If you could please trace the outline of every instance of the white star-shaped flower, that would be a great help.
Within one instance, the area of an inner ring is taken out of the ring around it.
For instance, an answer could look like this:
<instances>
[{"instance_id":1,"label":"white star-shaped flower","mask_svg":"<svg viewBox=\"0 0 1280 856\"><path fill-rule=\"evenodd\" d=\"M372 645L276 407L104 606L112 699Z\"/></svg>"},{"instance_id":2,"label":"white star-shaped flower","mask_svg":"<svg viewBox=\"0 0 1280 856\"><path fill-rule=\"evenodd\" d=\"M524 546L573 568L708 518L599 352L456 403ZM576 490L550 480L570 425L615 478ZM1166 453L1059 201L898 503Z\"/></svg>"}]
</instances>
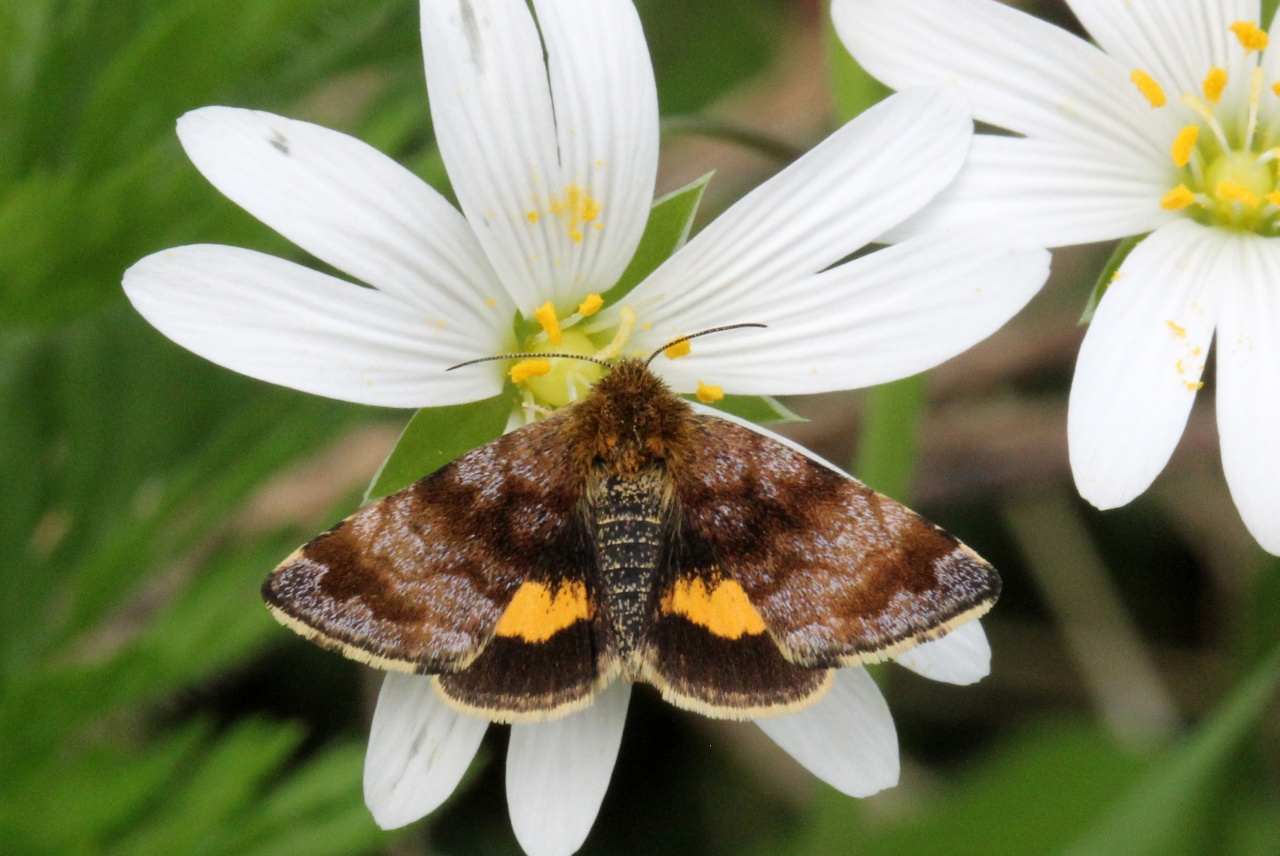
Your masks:
<instances>
[{"instance_id":1,"label":"white star-shaped flower","mask_svg":"<svg viewBox=\"0 0 1280 856\"><path fill-rule=\"evenodd\" d=\"M1067 0L1098 46L993 0L834 0L833 17L846 46L869 71L895 88L954 82L971 100L976 118L1022 136L978 135L961 176L927 211L892 232L897 238L959 224L982 223L1033 246L1059 246L1149 234L1123 262L1098 307L1081 348L1070 395L1068 429L1071 466L1081 495L1103 509L1126 504L1146 489L1168 462L1187 422L1216 330L1217 416L1226 479L1245 524L1266 550L1280 554L1280 447L1273 428L1280 420L1280 197L1276 164L1280 145L1280 51L1260 28L1258 0Z\"/></svg>"},{"instance_id":2,"label":"white star-shaped flower","mask_svg":"<svg viewBox=\"0 0 1280 856\"><path fill-rule=\"evenodd\" d=\"M491 398L514 384L528 404L554 408L581 395L601 367L579 360L490 362L447 373L449 365L524 349L613 356L654 351L681 334L734 323L767 323L767 330L703 339L688 357L657 360L653 369L679 393L804 394L865 386L920 372L985 338L1027 302L1048 273L1044 250L1008 248L971 233L930 235L839 263L933 198L959 171L973 131L964 98L939 87L902 94L869 111L732 207L612 307L600 303L636 252L652 202L658 151L658 114L653 76L638 17L628 0L535 0L536 22L524 0L431 0L420 7L434 130L462 211L391 159L343 134L265 113L221 107L199 109L179 121L179 138L198 169L224 194L305 250L363 285L245 249L208 245L180 247L145 258L125 273L125 291L139 312L171 339L221 365L267 381L343 400L396 407L433 407ZM529 854L567 854L580 846L594 820L616 757L631 686L619 681L584 710L553 721L512 726L506 781L514 829ZM429 813L453 792L489 723L446 706L425 677L388 674L375 713L364 780L367 802L380 825L397 827ZM849 794L867 795L897 782L897 739L887 707L865 669L842 669L830 696L803 712L759 722L768 734L817 775ZM933 679L966 684L987 674L990 653L978 621L900 656L899 662ZM538 410L519 407L513 423Z\"/></svg>"}]
</instances>

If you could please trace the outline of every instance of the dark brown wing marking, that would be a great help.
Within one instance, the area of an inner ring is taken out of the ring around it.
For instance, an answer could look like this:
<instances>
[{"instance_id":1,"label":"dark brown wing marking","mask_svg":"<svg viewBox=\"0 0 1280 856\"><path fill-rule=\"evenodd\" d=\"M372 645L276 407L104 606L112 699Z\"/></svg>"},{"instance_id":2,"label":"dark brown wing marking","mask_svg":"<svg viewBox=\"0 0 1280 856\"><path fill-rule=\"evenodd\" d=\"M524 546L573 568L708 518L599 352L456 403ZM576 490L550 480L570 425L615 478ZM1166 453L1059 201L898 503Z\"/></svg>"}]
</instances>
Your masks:
<instances>
[{"instance_id":1,"label":"dark brown wing marking","mask_svg":"<svg viewBox=\"0 0 1280 856\"><path fill-rule=\"evenodd\" d=\"M644 676L673 704L708 716L739 719L771 715L800 709L822 697L830 687L831 670L807 668L788 662L768 633L741 586L723 573L708 542L688 521L676 521L671 526L665 565L657 574L659 596L656 617L644 635Z\"/></svg>"},{"instance_id":2,"label":"dark brown wing marking","mask_svg":"<svg viewBox=\"0 0 1280 856\"><path fill-rule=\"evenodd\" d=\"M267 604L281 622L318 643L379 668L426 673L461 670L480 655L508 604L524 582L533 581L554 590L564 582L585 583L592 560L576 510L583 487L559 433L562 420L553 418L510 433L458 459L410 487L366 507L299 549L268 576L262 591Z\"/></svg>"},{"instance_id":3,"label":"dark brown wing marking","mask_svg":"<svg viewBox=\"0 0 1280 856\"><path fill-rule=\"evenodd\" d=\"M771 439L729 421L702 415L693 417L698 453L670 469L677 500L695 531L708 543L725 574L739 582L788 660L803 666L835 666L880 660L934 638L986 612L998 597L1000 582L994 570L958 540L901 505Z\"/></svg>"}]
</instances>

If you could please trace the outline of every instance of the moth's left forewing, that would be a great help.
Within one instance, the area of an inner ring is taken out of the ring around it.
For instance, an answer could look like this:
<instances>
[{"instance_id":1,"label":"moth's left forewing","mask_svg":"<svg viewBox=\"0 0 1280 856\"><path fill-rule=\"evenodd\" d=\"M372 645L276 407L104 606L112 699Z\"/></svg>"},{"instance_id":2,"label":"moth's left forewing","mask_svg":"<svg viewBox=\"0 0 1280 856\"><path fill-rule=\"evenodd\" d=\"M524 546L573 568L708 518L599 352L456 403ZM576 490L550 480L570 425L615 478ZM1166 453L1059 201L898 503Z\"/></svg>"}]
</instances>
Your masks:
<instances>
[{"instance_id":1,"label":"moth's left forewing","mask_svg":"<svg viewBox=\"0 0 1280 856\"><path fill-rule=\"evenodd\" d=\"M782 443L740 425L710 416L693 417L697 451L672 468L673 489L683 515L712 548L725 574L739 583L784 655L794 663L815 668L879 661L941 636L988 611L999 595L1000 581L994 569L960 541L898 503Z\"/></svg>"}]
</instances>

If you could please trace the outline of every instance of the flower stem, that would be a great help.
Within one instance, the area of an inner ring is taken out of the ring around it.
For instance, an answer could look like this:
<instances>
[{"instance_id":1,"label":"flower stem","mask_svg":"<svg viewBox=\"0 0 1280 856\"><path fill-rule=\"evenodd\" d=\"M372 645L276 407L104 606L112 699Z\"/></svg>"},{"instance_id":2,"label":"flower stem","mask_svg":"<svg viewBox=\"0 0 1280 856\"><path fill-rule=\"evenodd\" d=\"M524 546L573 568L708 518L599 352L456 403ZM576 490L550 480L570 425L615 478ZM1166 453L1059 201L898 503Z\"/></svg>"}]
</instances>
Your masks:
<instances>
[{"instance_id":1,"label":"flower stem","mask_svg":"<svg viewBox=\"0 0 1280 856\"><path fill-rule=\"evenodd\" d=\"M920 374L870 389L867 394L858 445L853 468L853 474L874 489L900 502L907 502L911 499L919 441L921 421L928 391L928 375Z\"/></svg>"}]
</instances>

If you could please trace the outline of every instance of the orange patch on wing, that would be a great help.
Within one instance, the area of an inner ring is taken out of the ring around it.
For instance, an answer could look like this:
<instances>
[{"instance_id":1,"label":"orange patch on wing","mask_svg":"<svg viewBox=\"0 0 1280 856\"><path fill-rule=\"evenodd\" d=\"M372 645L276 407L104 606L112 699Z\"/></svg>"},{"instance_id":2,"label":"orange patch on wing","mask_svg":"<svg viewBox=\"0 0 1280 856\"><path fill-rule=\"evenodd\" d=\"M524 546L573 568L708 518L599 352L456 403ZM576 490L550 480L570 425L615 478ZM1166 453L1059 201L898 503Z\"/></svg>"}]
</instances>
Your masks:
<instances>
[{"instance_id":1,"label":"orange patch on wing","mask_svg":"<svg viewBox=\"0 0 1280 856\"><path fill-rule=\"evenodd\" d=\"M565 583L552 590L540 583L525 582L518 590L496 625L495 632L497 636L516 637L531 643L545 642L558 632L580 621L591 618L591 607L584 584L580 582Z\"/></svg>"},{"instance_id":2,"label":"orange patch on wing","mask_svg":"<svg viewBox=\"0 0 1280 856\"><path fill-rule=\"evenodd\" d=\"M716 636L733 640L746 635L757 635L765 632L765 625L740 585L733 580L712 580L709 585L700 578L678 580L662 603L662 612L681 615L693 623L704 627Z\"/></svg>"}]
</instances>

